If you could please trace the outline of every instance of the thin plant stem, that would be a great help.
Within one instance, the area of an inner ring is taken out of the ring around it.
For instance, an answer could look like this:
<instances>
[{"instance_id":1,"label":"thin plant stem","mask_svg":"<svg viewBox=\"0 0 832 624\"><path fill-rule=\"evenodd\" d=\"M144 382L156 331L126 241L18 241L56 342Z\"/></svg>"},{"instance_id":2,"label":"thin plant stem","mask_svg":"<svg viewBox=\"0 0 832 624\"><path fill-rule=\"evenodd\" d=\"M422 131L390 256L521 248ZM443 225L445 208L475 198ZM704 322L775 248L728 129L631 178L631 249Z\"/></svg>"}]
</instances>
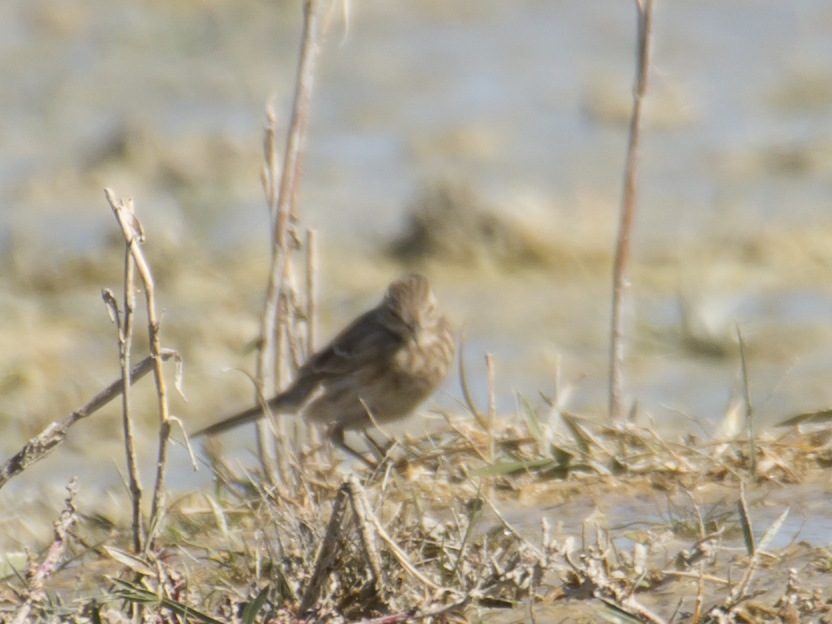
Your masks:
<instances>
[{"instance_id":1,"label":"thin plant stem","mask_svg":"<svg viewBox=\"0 0 832 624\"><path fill-rule=\"evenodd\" d=\"M309 115L309 108L316 67L320 52L322 35L320 16L320 0L307 0L304 4L304 26L294 100L284 156L278 195L268 198L276 203L270 206L270 212L274 215L271 268L266 293L264 308L261 318L261 343L256 366L256 378L264 394L270 394L264 386L271 365L275 373L277 388L283 380L279 376L283 347L280 335L281 307L288 268L288 233L290 218L296 220L296 196L300 178L302 155ZM274 483L283 476L274 450L276 446L269 423L262 419L257 426L258 450L266 478L269 482ZM282 438L277 442L282 448L286 446L285 436L279 426L278 435Z\"/></svg>"},{"instance_id":2,"label":"thin plant stem","mask_svg":"<svg viewBox=\"0 0 832 624\"><path fill-rule=\"evenodd\" d=\"M0 490L12 478L22 472L29 466L43 459L62 443L70 427L80 420L91 415L123 393L123 380L120 376L92 398L59 422L50 424L39 434L27 442L22 449L0 466ZM148 356L131 369L130 380L133 385L154 369L156 358ZM163 361L178 357L177 351L163 348L158 359Z\"/></svg>"},{"instance_id":3,"label":"thin plant stem","mask_svg":"<svg viewBox=\"0 0 832 624\"><path fill-rule=\"evenodd\" d=\"M487 418L488 426L488 456L490 464L494 462L495 448L495 436L494 431L496 414L495 377L493 354L486 354L485 358L487 370L488 390L488 414Z\"/></svg>"},{"instance_id":4,"label":"thin plant stem","mask_svg":"<svg viewBox=\"0 0 832 624\"><path fill-rule=\"evenodd\" d=\"M153 527L158 531L161 525L160 518L164 508L165 478L168 442L171 428L169 414L166 385L163 372L161 355L160 323L156 310L155 285L150 267L140 246L141 239L138 235L141 231L130 201L117 200L111 189L105 189L105 195L121 227L140 277L144 285L148 323L148 334L149 350L154 362L153 368L156 385L160 422L159 427L159 441L155 481L148 526ZM148 534L146 546L152 550L154 537Z\"/></svg>"},{"instance_id":5,"label":"thin plant stem","mask_svg":"<svg viewBox=\"0 0 832 624\"><path fill-rule=\"evenodd\" d=\"M317 236L317 231L309 227L306 234L306 253L307 276L306 289L307 293L306 304L307 336L307 353L311 355L315 351L317 339L318 282L318 274L319 270L318 261Z\"/></svg>"},{"instance_id":6,"label":"thin plant stem","mask_svg":"<svg viewBox=\"0 0 832 624\"><path fill-rule=\"evenodd\" d=\"M130 408L130 389L131 383L130 372L133 336L133 324L135 313L135 266L129 244L125 244L123 321L118 328L119 338L120 361L122 372L122 420L128 477L129 490L131 495L132 512L133 550L137 555L141 552L144 535L143 518L141 506L142 490L136 455L132 418Z\"/></svg>"},{"instance_id":7,"label":"thin plant stem","mask_svg":"<svg viewBox=\"0 0 832 624\"><path fill-rule=\"evenodd\" d=\"M613 274L609 398L609 414L611 422L620 422L625 415L623 371L624 336L623 301L628 285L628 266L630 254L630 239L634 212L643 98L646 92L648 81L653 0L636 0L638 12L637 67L633 96L633 105L629 129L629 141L626 161L623 192Z\"/></svg>"},{"instance_id":8,"label":"thin plant stem","mask_svg":"<svg viewBox=\"0 0 832 624\"><path fill-rule=\"evenodd\" d=\"M307 326L306 345L307 358L315 352L317 341L318 291L319 272L317 234L316 230L309 228L306 234L306 307L305 313ZM319 442L317 427L310 421L307 425L307 439L313 448L318 446Z\"/></svg>"},{"instance_id":9,"label":"thin plant stem","mask_svg":"<svg viewBox=\"0 0 832 624\"><path fill-rule=\"evenodd\" d=\"M745 417L746 433L748 441L749 465L749 471L752 478L756 477L756 453L754 443L753 416L753 406L751 401L746 352L744 338L739 323L736 323L736 329L739 347L743 387L743 396L745 404Z\"/></svg>"}]
</instances>

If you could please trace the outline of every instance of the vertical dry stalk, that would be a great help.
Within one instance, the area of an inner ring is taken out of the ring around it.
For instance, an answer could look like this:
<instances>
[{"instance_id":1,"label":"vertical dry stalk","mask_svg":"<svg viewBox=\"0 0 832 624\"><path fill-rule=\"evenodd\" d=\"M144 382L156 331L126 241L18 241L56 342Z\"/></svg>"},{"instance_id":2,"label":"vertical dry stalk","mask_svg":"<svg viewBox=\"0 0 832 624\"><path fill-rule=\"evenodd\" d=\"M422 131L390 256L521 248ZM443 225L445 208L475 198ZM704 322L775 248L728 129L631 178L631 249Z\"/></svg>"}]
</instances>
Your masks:
<instances>
[{"instance_id":1,"label":"vertical dry stalk","mask_svg":"<svg viewBox=\"0 0 832 624\"><path fill-rule=\"evenodd\" d=\"M132 210L132 203L116 199L111 189L105 188L105 195L120 225L129 250L144 286L148 324L148 337L150 354L153 358L154 369L160 419L156 478L154 487L149 524L152 533L158 531L161 524L160 520L164 502L164 492L168 442L170 435L170 425L166 386L162 367L163 361L160 337L160 325L156 310L155 284L147 261L139 244L142 240L140 226ZM154 535L148 534L146 546L152 549Z\"/></svg>"},{"instance_id":2,"label":"vertical dry stalk","mask_svg":"<svg viewBox=\"0 0 832 624\"><path fill-rule=\"evenodd\" d=\"M307 353L311 355L315 351L317 339L317 315L318 275L319 269L318 264L317 233L313 228L307 229L306 244L306 252L307 278L306 289L307 293L306 308L307 330Z\"/></svg>"},{"instance_id":3,"label":"vertical dry stalk","mask_svg":"<svg viewBox=\"0 0 832 624\"><path fill-rule=\"evenodd\" d=\"M488 414L487 418L488 426L488 458L490 463L494 462L495 447L494 434L496 411L495 378L493 356L492 354L486 354L485 356L487 371L488 393Z\"/></svg>"},{"instance_id":4,"label":"vertical dry stalk","mask_svg":"<svg viewBox=\"0 0 832 624\"><path fill-rule=\"evenodd\" d=\"M130 245L125 245L124 293L124 331L120 339L120 346L123 345L123 351L120 356L123 382L122 399L123 426L125 439L125 450L127 458L132 507L133 548L136 554L141 552L144 535L143 518L141 507L142 491L134 443L130 413L131 360L133 333L133 324L135 308L135 263L132 259ZM132 201L129 205L132 212Z\"/></svg>"},{"instance_id":5,"label":"vertical dry stalk","mask_svg":"<svg viewBox=\"0 0 832 624\"><path fill-rule=\"evenodd\" d=\"M288 304L285 287L288 270L290 220L296 221L296 198L301 169L303 148L308 122L310 103L315 71L320 52L322 36L320 17L320 0L306 0L304 4L304 26L291 120L288 132L279 189L275 196L274 171L269 186L270 209L273 216L273 233L272 260L263 313L261 319L261 342L256 365L256 378L263 394L271 394L272 388L265 387L269 366L278 374L281 364L280 359L284 350L281 340L281 327L287 320L288 312L281 314L281 309L287 310L288 306L281 305L281 299ZM287 472L282 470L275 455L275 445L268 421L262 420L257 425L258 450L265 475L269 482L274 483ZM286 449L286 437L278 430L281 439L277 442L282 448ZM277 167L273 159L267 166ZM278 387L283 380L277 377L276 382ZM281 453L279 457L285 457L287 453Z\"/></svg>"},{"instance_id":6,"label":"vertical dry stalk","mask_svg":"<svg viewBox=\"0 0 832 624\"><path fill-rule=\"evenodd\" d=\"M123 318L122 323L117 323L122 381L122 420L126 458L128 471L128 482L131 496L132 510L133 548L136 554L141 552L144 535L143 518L141 507L142 491L136 456L132 419L130 409L131 364L132 354L133 326L135 311L135 263L132 257L131 246L128 241L125 245ZM135 219L132 201L128 200L125 205ZM143 233L138 232L139 238L143 237Z\"/></svg>"},{"instance_id":7,"label":"vertical dry stalk","mask_svg":"<svg viewBox=\"0 0 832 624\"><path fill-rule=\"evenodd\" d=\"M633 106L629 129L629 141L626 162L623 193L613 275L609 397L611 421L616 422L624 417L623 358L624 342L623 299L628 286L627 266L630 254L630 238L634 210L641 120L642 102L646 91L648 79L653 0L636 0L638 12L637 69L633 95Z\"/></svg>"},{"instance_id":8,"label":"vertical dry stalk","mask_svg":"<svg viewBox=\"0 0 832 624\"><path fill-rule=\"evenodd\" d=\"M277 125L276 115L271 102L266 107L267 123L264 132L264 167L261 173L261 180L269 208L272 227L276 225L277 213L277 173L279 168L276 143Z\"/></svg>"},{"instance_id":9,"label":"vertical dry stalk","mask_svg":"<svg viewBox=\"0 0 832 624\"><path fill-rule=\"evenodd\" d=\"M307 357L315 352L317 340L318 281L318 255L317 234L314 229L308 228L306 239L306 296L306 302L307 340L306 348ZM313 447L317 446L319 440L316 426L310 422L307 426L307 439Z\"/></svg>"},{"instance_id":10,"label":"vertical dry stalk","mask_svg":"<svg viewBox=\"0 0 832 624\"><path fill-rule=\"evenodd\" d=\"M751 400L745 344L744 338L739 323L736 323L736 329L739 346L743 388L743 396L745 404L745 416L746 434L748 442L749 466L749 471L752 478L756 476L756 454L754 442L753 417L753 408Z\"/></svg>"},{"instance_id":11,"label":"vertical dry stalk","mask_svg":"<svg viewBox=\"0 0 832 624\"><path fill-rule=\"evenodd\" d=\"M271 345L278 341L276 337L277 328L275 324L279 293L268 290L261 320L261 342L256 365L256 380L258 385L256 401L263 405L263 398L272 389L264 387L269 376L268 370L277 368L274 362L268 361L274 351ZM262 183L268 204L273 231L278 220L277 208L278 204L278 161L276 143L277 120L271 104L266 109L267 122L264 139L264 169L262 173ZM268 422L262 421L256 425L258 453L266 480L270 483L276 483L278 475L277 461L273 436ZM273 266L276 257L273 240Z\"/></svg>"}]
</instances>

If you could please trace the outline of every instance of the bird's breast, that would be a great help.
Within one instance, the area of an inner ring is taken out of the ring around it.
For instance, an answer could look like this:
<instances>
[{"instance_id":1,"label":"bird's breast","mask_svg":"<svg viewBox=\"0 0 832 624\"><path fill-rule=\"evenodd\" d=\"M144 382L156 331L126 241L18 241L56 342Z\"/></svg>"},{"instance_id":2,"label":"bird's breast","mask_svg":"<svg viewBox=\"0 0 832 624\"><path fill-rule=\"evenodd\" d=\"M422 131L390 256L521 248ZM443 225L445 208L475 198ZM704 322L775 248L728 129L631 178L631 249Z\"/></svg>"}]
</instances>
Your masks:
<instances>
[{"instance_id":1,"label":"bird's breast","mask_svg":"<svg viewBox=\"0 0 832 624\"><path fill-rule=\"evenodd\" d=\"M422 331L418 340L405 343L397 352L392 360L393 368L400 374L414 380L417 384L425 387L430 391L440 384L447 372L453 357L454 350L452 341Z\"/></svg>"}]
</instances>

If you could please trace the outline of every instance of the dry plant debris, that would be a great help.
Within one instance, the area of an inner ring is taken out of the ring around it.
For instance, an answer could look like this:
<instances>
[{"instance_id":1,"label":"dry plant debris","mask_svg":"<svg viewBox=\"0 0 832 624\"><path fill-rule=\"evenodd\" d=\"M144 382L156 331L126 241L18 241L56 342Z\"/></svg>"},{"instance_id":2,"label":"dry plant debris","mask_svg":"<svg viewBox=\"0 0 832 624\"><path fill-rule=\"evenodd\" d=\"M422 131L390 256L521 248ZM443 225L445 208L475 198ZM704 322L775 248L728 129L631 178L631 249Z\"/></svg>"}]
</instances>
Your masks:
<instances>
[{"instance_id":1,"label":"dry plant debris","mask_svg":"<svg viewBox=\"0 0 832 624\"><path fill-rule=\"evenodd\" d=\"M70 497L51 546L30 565L30 573L7 578L0 594L5 621L120 621L293 622L489 621L496 611L562 606L565 611L589 604L603 616L638 622L779 622L832 617L831 554L804 544L769 553L767 549L788 511L759 535L741 483L773 481L784 483L810 478L819 464L808 449L812 438L793 430L777 441L754 440L759 460L755 477L749 474L745 440L716 445L683 445L664 440L650 429L603 427L572 417L572 440L547 431L547 423L513 425L496 418L494 431L484 432L474 418L449 417L450 427L423 438L404 440L376 473L340 474L327 447L304 448L289 460L290 480L270 487L255 474L236 474L215 457L216 487L214 494L192 495L170 505L154 550L130 555L128 527L105 535L92 519L78 518ZM591 491L613 492L622 486L694 492L697 485L715 481L732 485L740 502L735 514L713 517L691 498L689 518L618 530L587 520L580 535L556 536L543 513L538 531L514 527L499 510L514 507L525 489L552 485L548 499L571 498ZM490 436L495 440L494 461L482 460ZM730 546L729 535L744 534L745 550ZM675 534L678 546L668 547L667 534Z\"/></svg>"}]
</instances>

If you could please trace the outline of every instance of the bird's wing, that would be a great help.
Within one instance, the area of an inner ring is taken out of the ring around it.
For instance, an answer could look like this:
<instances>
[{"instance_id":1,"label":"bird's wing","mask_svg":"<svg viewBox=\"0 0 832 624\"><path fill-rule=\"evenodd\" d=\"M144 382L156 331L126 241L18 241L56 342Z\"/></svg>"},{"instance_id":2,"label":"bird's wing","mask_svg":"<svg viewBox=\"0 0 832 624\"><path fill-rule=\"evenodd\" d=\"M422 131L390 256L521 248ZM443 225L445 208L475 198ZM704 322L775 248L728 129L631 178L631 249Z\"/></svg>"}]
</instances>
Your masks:
<instances>
[{"instance_id":1,"label":"bird's wing","mask_svg":"<svg viewBox=\"0 0 832 624\"><path fill-rule=\"evenodd\" d=\"M386 356L401 344L401 338L385 326L378 318L377 310L373 309L361 315L341 332L325 347L311 356L299 371L298 378L309 375L319 378L348 374L361 368L367 363Z\"/></svg>"}]
</instances>

